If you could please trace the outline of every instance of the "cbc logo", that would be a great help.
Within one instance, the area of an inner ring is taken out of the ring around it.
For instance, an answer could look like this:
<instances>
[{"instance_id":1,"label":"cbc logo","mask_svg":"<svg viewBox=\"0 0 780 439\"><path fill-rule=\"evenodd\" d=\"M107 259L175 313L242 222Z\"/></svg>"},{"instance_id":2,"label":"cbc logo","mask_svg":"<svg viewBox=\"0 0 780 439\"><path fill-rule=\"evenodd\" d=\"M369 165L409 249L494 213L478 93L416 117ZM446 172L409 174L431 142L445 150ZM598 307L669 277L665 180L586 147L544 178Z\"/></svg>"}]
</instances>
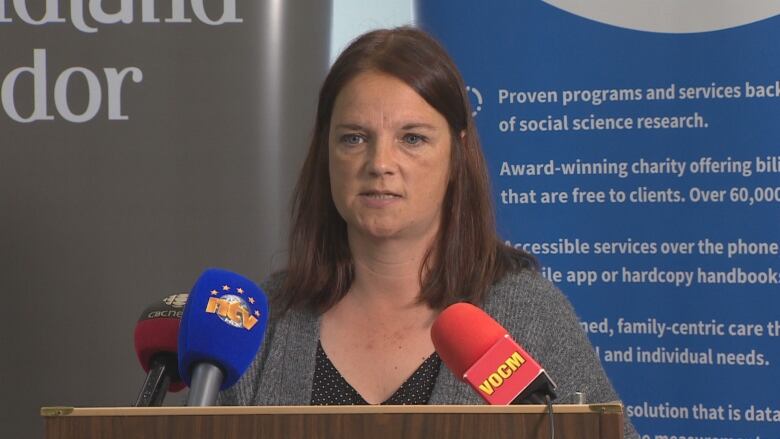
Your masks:
<instances>
[{"instance_id":1,"label":"cbc logo","mask_svg":"<svg viewBox=\"0 0 780 439\"><path fill-rule=\"evenodd\" d=\"M167 297L162 301L167 305L176 308L183 308L187 301L188 297L188 293L181 293L179 294L175 294Z\"/></svg>"}]
</instances>

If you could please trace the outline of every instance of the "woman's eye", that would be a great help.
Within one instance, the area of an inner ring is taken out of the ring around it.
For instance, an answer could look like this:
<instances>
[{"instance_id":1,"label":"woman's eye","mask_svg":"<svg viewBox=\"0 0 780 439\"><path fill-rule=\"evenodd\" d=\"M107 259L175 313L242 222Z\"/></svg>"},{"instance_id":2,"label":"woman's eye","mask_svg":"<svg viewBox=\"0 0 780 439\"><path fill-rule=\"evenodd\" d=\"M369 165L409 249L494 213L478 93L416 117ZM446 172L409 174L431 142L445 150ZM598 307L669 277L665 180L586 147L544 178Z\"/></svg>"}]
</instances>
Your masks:
<instances>
[{"instance_id":1,"label":"woman's eye","mask_svg":"<svg viewBox=\"0 0 780 439\"><path fill-rule=\"evenodd\" d=\"M416 145L425 141L426 140L423 136L415 134L407 134L403 136L403 141L408 144L412 145Z\"/></svg>"},{"instance_id":2,"label":"woman's eye","mask_svg":"<svg viewBox=\"0 0 780 439\"><path fill-rule=\"evenodd\" d=\"M362 136L358 134L346 134L341 137L342 144L343 143L349 145L357 145L363 142L364 140L363 136Z\"/></svg>"}]
</instances>

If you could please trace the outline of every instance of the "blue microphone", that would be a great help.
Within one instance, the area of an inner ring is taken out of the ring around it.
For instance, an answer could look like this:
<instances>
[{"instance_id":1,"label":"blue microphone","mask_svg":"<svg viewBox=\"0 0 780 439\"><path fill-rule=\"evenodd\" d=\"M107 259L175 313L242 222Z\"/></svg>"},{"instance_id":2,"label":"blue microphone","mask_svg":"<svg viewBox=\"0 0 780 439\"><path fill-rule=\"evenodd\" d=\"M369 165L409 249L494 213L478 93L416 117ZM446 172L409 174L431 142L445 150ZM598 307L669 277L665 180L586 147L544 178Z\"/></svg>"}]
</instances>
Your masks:
<instances>
[{"instance_id":1,"label":"blue microphone","mask_svg":"<svg viewBox=\"0 0 780 439\"><path fill-rule=\"evenodd\" d=\"M219 269L208 269L199 277L188 298L181 320L178 342L178 353L179 375L190 388L186 406L209 406L215 404L218 392L235 384L253 360L263 340L269 315L267 298L261 289L248 279L235 273Z\"/></svg>"}]
</instances>

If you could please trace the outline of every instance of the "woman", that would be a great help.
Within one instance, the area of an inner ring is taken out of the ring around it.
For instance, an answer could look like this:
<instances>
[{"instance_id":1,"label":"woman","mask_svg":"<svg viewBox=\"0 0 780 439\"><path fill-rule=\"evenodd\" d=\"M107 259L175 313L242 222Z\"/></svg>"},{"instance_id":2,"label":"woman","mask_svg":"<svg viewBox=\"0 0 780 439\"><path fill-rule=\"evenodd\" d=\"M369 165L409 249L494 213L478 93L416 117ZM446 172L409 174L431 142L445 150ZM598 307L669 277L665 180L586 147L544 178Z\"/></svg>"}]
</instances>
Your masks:
<instances>
[{"instance_id":1,"label":"woman","mask_svg":"<svg viewBox=\"0 0 780 439\"><path fill-rule=\"evenodd\" d=\"M584 392L590 401L618 400L568 303L561 293L537 273L534 258L503 245L495 231L487 174L463 81L449 57L434 39L414 28L373 31L358 38L338 58L322 86L312 142L295 193L288 268L264 285L272 298L274 313L263 348L241 382L221 395L224 404L265 405L414 403L449 404L480 404L480 398L439 363L430 338L430 326L442 308L459 301L475 302L501 323L548 371L558 385L559 402L572 402L576 391ZM634 434L628 422L627 433Z\"/></svg>"}]
</instances>

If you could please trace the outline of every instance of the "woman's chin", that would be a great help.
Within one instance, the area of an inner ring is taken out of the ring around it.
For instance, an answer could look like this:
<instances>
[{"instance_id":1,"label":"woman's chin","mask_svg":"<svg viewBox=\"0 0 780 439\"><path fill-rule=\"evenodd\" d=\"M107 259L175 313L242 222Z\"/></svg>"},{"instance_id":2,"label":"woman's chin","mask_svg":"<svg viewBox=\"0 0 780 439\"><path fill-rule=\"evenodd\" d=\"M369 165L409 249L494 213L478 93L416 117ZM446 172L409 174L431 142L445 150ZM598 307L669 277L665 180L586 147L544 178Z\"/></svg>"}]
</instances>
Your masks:
<instances>
[{"instance_id":1,"label":"woman's chin","mask_svg":"<svg viewBox=\"0 0 780 439\"><path fill-rule=\"evenodd\" d=\"M381 223L372 223L370 224L361 224L354 227L350 227L350 232L356 236L363 239L384 240L403 237L403 229L396 225Z\"/></svg>"},{"instance_id":2,"label":"woman's chin","mask_svg":"<svg viewBox=\"0 0 780 439\"><path fill-rule=\"evenodd\" d=\"M364 230L363 234L366 238L383 240L396 238L400 237L401 233L396 228L386 227L372 227Z\"/></svg>"},{"instance_id":3,"label":"woman's chin","mask_svg":"<svg viewBox=\"0 0 780 439\"><path fill-rule=\"evenodd\" d=\"M396 224L375 223L375 224L364 225L353 229L356 233L357 238L379 241L399 241L403 240L411 242L418 241L428 241L430 237L435 235L435 231L432 230L428 231L420 230L420 228L409 225L403 226Z\"/></svg>"}]
</instances>

